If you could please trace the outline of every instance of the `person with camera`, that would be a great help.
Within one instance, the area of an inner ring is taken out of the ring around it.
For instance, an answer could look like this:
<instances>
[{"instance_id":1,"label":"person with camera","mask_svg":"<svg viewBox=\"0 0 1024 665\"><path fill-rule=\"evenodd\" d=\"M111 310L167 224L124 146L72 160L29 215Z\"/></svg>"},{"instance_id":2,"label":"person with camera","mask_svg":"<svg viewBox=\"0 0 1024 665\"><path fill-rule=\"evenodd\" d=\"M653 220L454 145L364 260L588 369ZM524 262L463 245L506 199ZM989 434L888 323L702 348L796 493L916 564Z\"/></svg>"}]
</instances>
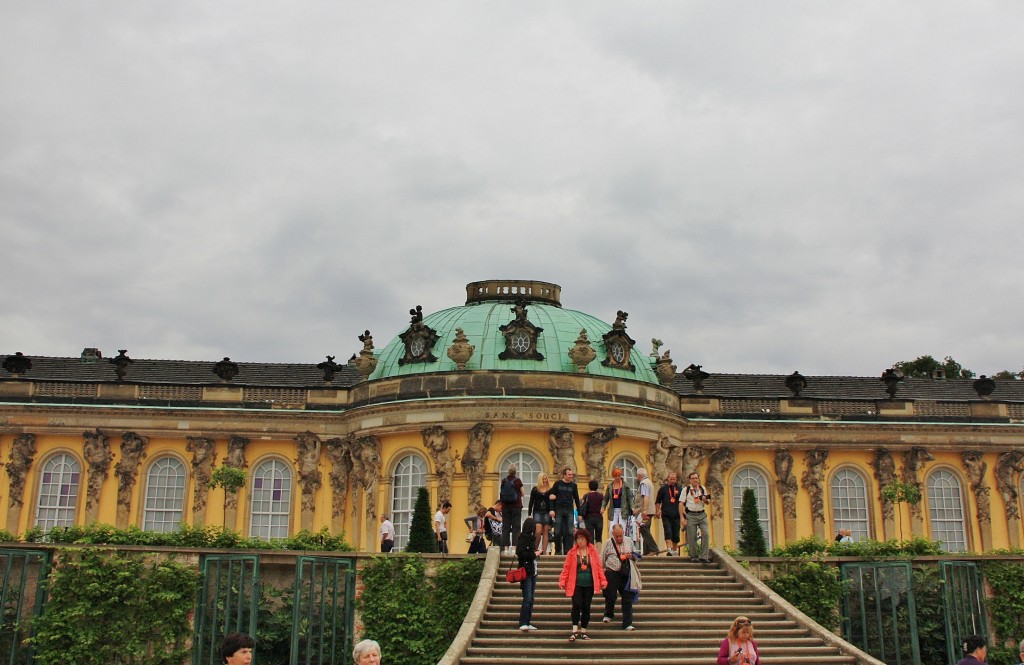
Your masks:
<instances>
[{"instance_id":1,"label":"person with camera","mask_svg":"<svg viewBox=\"0 0 1024 665\"><path fill-rule=\"evenodd\" d=\"M717 665L764 665L759 657L757 644L753 639L753 629L752 622L748 617L740 616L733 621L728 634L721 644L717 659Z\"/></svg>"},{"instance_id":2,"label":"person with camera","mask_svg":"<svg viewBox=\"0 0 1024 665\"><path fill-rule=\"evenodd\" d=\"M684 493L684 515L681 523L685 529L686 533L689 556L691 562L710 563L709 553L710 549L710 543L707 513L707 507L710 503L711 499L705 487L700 484L699 474L692 472L689 476L689 482ZM698 529L701 535L700 547L699 552L697 535Z\"/></svg>"},{"instance_id":3,"label":"person with camera","mask_svg":"<svg viewBox=\"0 0 1024 665\"><path fill-rule=\"evenodd\" d=\"M608 623L614 619L616 596L621 596L622 616L622 630L633 631L633 604L636 594L631 590L627 590L631 572L630 568L639 557L634 551L634 545L630 538L625 536L623 527L616 523L611 530L611 537L604 543L601 553L601 560L608 584L605 590L605 607L602 621Z\"/></svg>"}]
</instances>

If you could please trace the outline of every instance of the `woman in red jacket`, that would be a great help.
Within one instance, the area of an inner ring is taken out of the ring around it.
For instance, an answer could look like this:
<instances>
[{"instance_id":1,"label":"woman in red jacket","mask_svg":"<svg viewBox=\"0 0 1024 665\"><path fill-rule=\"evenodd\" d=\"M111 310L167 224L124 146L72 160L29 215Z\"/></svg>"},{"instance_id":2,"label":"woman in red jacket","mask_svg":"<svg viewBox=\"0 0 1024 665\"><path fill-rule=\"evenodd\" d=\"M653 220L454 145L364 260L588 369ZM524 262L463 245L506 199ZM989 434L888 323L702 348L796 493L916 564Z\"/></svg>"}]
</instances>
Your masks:
<instances>
[{"instance_id":1,"label":"woman in red jacket","mask_svg":"<svg viewBox=\"0 0 1024 665\"><path fill-rule=\"evenodd\" d=\"M717 659L717 665L765 665L760 661L756 643L753 639L753 627L750 618L741 616L736 618L732 624L727 637L721 644Z\"/></svg>"},{"instance_id":2,"label":"woman in red jacket","mask_svg":"<svg viewBox=\"0 0 1024 665\"><path fill-rule=\"evenodd\" d=\"M589 640L590 638L586 631L590 621L591 605L595 589L602 590L608 585L597 550L594 546L590 532L586 529L576 529L575 534L575 544L567 554L559 580L559 588L564 590L567 596L572 598L572 632L568 641L573 642L578 639Z\"/></svg>"}]
</instances>

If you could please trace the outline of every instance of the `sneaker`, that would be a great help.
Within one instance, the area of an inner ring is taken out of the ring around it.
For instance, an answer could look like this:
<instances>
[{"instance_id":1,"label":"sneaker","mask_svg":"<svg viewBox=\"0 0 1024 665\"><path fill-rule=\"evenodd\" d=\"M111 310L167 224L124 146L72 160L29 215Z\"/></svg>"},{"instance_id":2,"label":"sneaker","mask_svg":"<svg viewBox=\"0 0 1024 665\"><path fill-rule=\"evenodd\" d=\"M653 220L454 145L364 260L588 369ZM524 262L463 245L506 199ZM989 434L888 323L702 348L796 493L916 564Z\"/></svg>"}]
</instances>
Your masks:
<instances>
[{"instance_id":1,"label":"sneaker","mask_svg":"<svg viewBox=\"0 0 1024 665\"><path fill-rule=\"evenodd\" d=\"M712 563L710 559L708 558L701 558L700 557L699 562L704 564L708 564Z\"/></svg>"},{"instance_id":2,"label":"sneaker","mask_svg":"<svg viewBox=\"0 0 1024 665\"><path fill-rule=\"evenodd\" d=\"M530 630L532 626L526 625L521 625L518 629L522 632L526 632Z\"/></svg>"},{"instance_id":3,"label":"sneaker","mask_svg":"<svg viewBox=\"0 0 1024 665\"><path fill-rule=\"evenodd\" d=\"M624 630L629 631L634 631L635 629L636 628L632 625L629 625L624 628Z\"/></svg>"},{"instance_id":4,"label":"sneaker","mask_svg":"<svg viewBox=\"0 0 1024 665\"><path fill-rule=\"evenodd\" d=\"M536 627L531 624L529 625L527 625L526 628L529 631L533 631L538 630Z\"/></svg>"},{"instance_id":5,"label":"sneaker","mask_svg":"<svg viewBox=\"0 0 1024 665\"><path fill-rule=\"evenodd\" d=\"M700 562L700 559L697 557L690 557L689 561L692 563L696 563Z\"/></svg>"},{"instance_id":6,"label":"sneaker","mask_svg":"<svg viewBox=\"0 0 1024 665\"><path fill-rule=\"evenodd\" d=\"M611 618L611 617L606 616L602 618L602 622L605 623L610 623L612 619Z\"/></svg>"}]
</instances>

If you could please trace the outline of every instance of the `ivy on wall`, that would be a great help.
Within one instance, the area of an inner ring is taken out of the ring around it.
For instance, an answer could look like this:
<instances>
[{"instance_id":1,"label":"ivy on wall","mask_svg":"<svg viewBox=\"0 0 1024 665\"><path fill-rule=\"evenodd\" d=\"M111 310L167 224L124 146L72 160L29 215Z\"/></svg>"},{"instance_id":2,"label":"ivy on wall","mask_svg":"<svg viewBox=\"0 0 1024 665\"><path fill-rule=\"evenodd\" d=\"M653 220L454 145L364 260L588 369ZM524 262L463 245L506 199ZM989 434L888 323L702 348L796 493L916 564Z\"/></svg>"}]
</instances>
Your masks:
<instances>
[{"instance_id":1,"label":"ivy on wall","mask_svg":"<svg viewBox=\"0 0 1024 665\"><path fill-rule=\"evenodd\" d=\"M424 558L414 555L396 555L375 558L360 570L363 587L360 605L366 638L380 642L383 662L393 662L405 665L433 665L442 657L460 628L476 590L482 573L484 561L478 558L457 559L440 564L434 576L428 576Z\"/></svg>"},{"instance_id":2,"label":"ivy on wall","mask_svg":"<svg viewBox=\"0 0 1024 665\"><path fill-rule=\"evenodd\" d=\"M1019 663L1018 641L1024 636L1024 567L1019 562L987 561L982 566L982 572L990 587L999 591L985 600L990 620L990 628L994 634L995 639L989 650L987 662L998 665ZM1012 552L1003 551L994 553L1010 553L1018 555L1023 553L1019 550Z\"/></svg>"},{"instance_id":3,"label":"ivy on wall","mask_svg":"<svg viewBox=\"0 0 1024 665\"><path fill-rule=\"evenodd\" d=\"M58 550L50 577L49 599L42 614L33 622L34 634L30 641L35 650L36 662L67 662L79 665L101 665L143 663L155 665L180 665L188 654L188 639L191 634L190 618L199 585L199 575L193 567L180 564L171 559L149 560L145 555L89 548Z\"/></svg>"},{"instance_id":4,"label":"ivy on wall","mask_svg":"<svg viewBox=\"0 0 1024 665\"><path fill-rule=\"evenodd\" d=\"M178 531L170 532L144 531L135 526L122 529L103 523L92 523L86 526L56 527L46 531L36 528L25 531L22 541L33 543L115 545L128 545L158 547L178 547L228 549L294 550L305 551L353 551L352 546L346 542L344 534L332 535L326 527L315 533L304 530L289 538L265 540L243 536L237 532L216 526L194 527L183 523ZM7 532L0 532L0 542L12 542L18 540Z\"/></svg>"}]
</instances>

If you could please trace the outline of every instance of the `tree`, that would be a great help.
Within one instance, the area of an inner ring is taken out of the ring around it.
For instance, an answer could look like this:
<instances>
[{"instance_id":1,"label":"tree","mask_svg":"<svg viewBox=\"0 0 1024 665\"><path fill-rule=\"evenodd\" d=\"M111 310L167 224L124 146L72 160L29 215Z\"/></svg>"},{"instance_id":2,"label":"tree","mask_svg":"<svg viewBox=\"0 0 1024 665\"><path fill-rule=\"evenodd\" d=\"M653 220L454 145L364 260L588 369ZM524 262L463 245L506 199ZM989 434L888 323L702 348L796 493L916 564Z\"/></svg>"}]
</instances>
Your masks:
<instances>
[{"instance_id":1,"label":"tree","mask_svg":"<svg viewBox=\"0 0 1024 665\"><path fill-rule=\"evenodd\" d=\"M946 356L943 362L940 362L930 355L923 355L912 361L902 361L894 363L893 367L907 377L929 378L935 369L943 369L947 378L971 378L976 375L973 371L965 368L950 356Z\"/></svg>"},{"instance_id":2,"label":"tree","mask_svg":"<svg viewBox=\"0 0 1024 665\"><path fill-rule=\"evenodd\" d=\"M417 500L415 504L408 543L405 548L406 552L437 553L437 540L433 529L429 493L426 487L420 487L418 493Z\"/></svg>"},{"instance_id":3,"label":"tree","mask_svg":"<svg viewBox=\"0 0 1024 665\"><path fill-rule=\"evenodd\" d=\"M882 488L881 495L883 499L896 505L899 513L897 523L901 541L902 539L902 511L901 507L902 503L906 503L912 506L918 504L921 499L920 488L915 484L897 479Z\"/></svg>"},{"instance_id":4,"label":"tree","mask_svg":"<svg viewBox=\"0 0 1024 665\"><path fill-rule=\"evenodd\" d=\"M994 374L990 377L995 380L1019 380L1024 379L1024 369L1019 372L1015 372L1008 370L1003 370Z\"/></svg>"},{"instance_id":5,"label":"tree","mask_svg":"<svg viewBox=\"0 0 1024 665\"><path fill-rule=\"evenodd\" d=\"M753 489L748 487L743 492L741 507L739 549L741 554L748 556L767 556L767 545L765 537L760 521L756 495Z\"/></svg>"}]
</instances>

